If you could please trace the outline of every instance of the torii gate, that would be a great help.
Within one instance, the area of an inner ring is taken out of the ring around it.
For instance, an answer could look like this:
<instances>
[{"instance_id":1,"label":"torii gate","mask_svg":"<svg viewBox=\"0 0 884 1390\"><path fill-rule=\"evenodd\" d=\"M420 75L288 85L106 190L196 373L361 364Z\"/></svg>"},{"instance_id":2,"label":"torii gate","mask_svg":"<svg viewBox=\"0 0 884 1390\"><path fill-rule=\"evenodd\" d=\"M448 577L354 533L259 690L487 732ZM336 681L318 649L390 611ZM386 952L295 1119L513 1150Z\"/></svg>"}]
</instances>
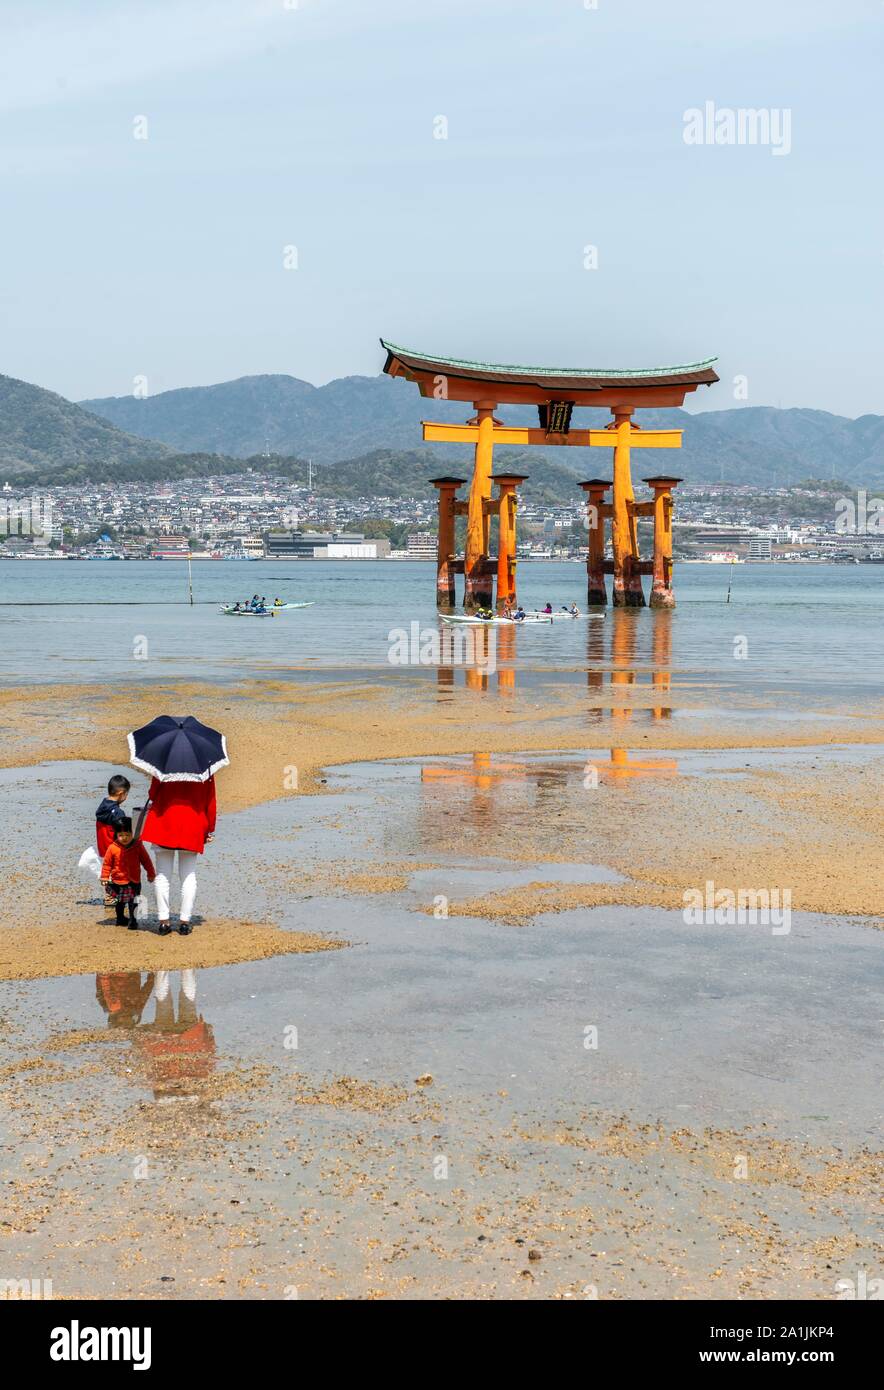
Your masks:
<instances>
[{"instance_id":1,"label":"torii gate","mask_svg":"<svg viewBox=\"0 0 884 1390\"><path fill-rule=\"evenodd\" d=\"M681 406L687 393L719 381L711 359L688 366L642 370L551 369L487 364L425 355L380 340L387 354L384 372L416 382L423 397L471 402L476 414L463 425L423 421L424 441L474 444L475 460L468 501L457 500L456 493L463 480L448 476L432 480L439 491L439 536L436 597L441 608L455 605L454 575L462 569L465 576L464 608L491 607L496 570L498 608L515 599L516 542L515 537L516 488L527 475L493 473L493 445L605 447L613 449L613 480L590 479L582 484L589 506L588 603L595 605L606 603L605 573L613 573L613 603L618 606L644 606L641 575L653 574L651 607L673 606L671 530L672 488L681 480L665 473L644 479L653 489L652 501L635 502L630 463L631 448L680 448L681 430L645 431L631 420L636 408ZM534 404L538 410L540 427L508 427L494 415L500 404ZM604 429L570 429L574 406L610 407L613 419ZM635 519L643 514L654 517L654 560L640 560ZM464 561L459 563L454 556L454 518L461 513L468 517ZM500 517L497 563L489 557L491 515ZM604 560L604 521L611 519L613 561ZM613 502L604 501L607 488L613 487ZM498 487L498 497L491 497L494 482Z\"/></svg>"}]
</instances>

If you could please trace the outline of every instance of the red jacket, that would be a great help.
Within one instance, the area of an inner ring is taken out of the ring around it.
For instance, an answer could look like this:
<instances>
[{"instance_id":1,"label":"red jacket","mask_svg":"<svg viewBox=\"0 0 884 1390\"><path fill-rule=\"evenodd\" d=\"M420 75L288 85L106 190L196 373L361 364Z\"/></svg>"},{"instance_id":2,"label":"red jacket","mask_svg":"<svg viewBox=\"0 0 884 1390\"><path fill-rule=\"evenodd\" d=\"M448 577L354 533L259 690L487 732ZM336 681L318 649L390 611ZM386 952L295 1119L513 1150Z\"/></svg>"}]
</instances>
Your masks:
<instances>
[{"instance_id":1,"label":"red jacket","mask_svg":"<svg viewBox=\"0 0 884 1390\"><path fill-rule=\"evenodd\" d=\"M111 825L96 821L96 837L98 853L103 859L108 849L115 839L115 831L113 826Z\"/></svg>"},{"instance_id":2,"label":"red jacket","mask_svg":"<svg viewBox=\"0 0 884 1390\"><path fill-rule=\"evenodd\" d=\"M136 841L125 847L114 841L105 853L101 874L101 882L111 881L116 884L140 883L142 866L145 868L149 882L153 882L155 875L154 867L149 855L141 842Z\"/></svg>"},{"instance_id":3,"label":"red jacket","mask_svg":"<svg viewBox=\"0 0 884 1390\"><path fill-rule=\"evenodd\" d=\"M210 778L205 782L161 782L154 778L151 783L149 795L152 803L147 815L141 838L157 846L203 853L206 835L214 832L216 820L216 802L214 778Z\"/></svg>"}]
</instances>

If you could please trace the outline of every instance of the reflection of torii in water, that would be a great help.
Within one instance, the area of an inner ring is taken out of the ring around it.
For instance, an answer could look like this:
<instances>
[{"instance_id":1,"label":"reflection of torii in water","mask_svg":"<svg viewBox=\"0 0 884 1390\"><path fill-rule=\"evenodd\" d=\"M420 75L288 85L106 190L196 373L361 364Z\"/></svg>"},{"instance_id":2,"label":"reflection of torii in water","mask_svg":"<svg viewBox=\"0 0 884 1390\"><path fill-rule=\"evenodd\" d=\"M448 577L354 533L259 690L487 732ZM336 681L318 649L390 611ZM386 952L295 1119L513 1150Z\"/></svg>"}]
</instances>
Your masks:
<instances>
[{"instance_id":1,"label":"reflection of torii in water","mask_svg":"<svg viewBox=\"0 0 884 1390\"><path fill-rule=\"evenodd\" d=\"M640 615L633 609L614 609L611 614L612 622L589 628L587 647L587 683L590 688L603 689L605 681L605 630L610 631L610 687L637 689L637 667L636 645ZM671 685L672 612L662 608L654 613L651 658L651 684L655 694L668 695ZM628 705L614 705L608 710L613 721L624 722L632 719L633 709ZM672 707L660 704L650 708L651 719L656 720L671 718ZM599 718L604 711L594 710Z\"/></svg>"},{"instance_id":2,"label":"reflection of torii in water","mask_svg":"<svg viewBox=\"0 0 884 1390\"><path fill-rule=\"evenodd\" d=\"M677 771L678 765L677 760L659 758L631 761L629 748L611 748L610 753L610 764L593 763L591 757L588 765L595 766L600 778L616 780L621 777L640 774L663 774Z\"/></svg>"},{"instance_id":3,"label":"reflection of torii in water","mask_svg":"<svg viewBox=\"0 0 884 1390\"><path fill-rule=\"evenodd\" d=\"M463 823L481 832L498 816L515 813L520 799L531 815L544 817L547 808L554 810L561 798L563 784L573 773L573 766L567 763L547 761L518 761L506 758L492 762L492 753L482 751L471 754L471 761L452 765L428 764L421 767L421 781L425 786L446 787L456 793L463 785L471 790L468 796L447 797L444 793L421 801L420 813L432 819L437 813L456 814ZM514 804L502 812L500 802L504 797ZM457 809L450 809L453 802Z\"/></svg>"},{"instance_id":4,"label":"reflection of torii in water","mask_svg":"<svg viewBox=\"0 0 884 1390\"><path fill-rule=\"evenodd\" d=\"M435 782L460 782L474 787L477 792L488 791L501 781L521 778L541 782L549 780L550 769L546 764L508 761L492 762L492 753L473 752L471 765L450 766L430 765L421 767L421 781L425 783ZM610 749L610 764L589 761L590 765L595 766L600 777L615 779L619 777L639 774L670 773L678 770L677 760L660 758L631 761L628 748L619 747Z\"/></svg>"},{"instance_id":5,"label":"reflection of torii in water","mask_svg":"<svg viewBox=\"0 0 884 1390\"><path fill-rule=\"evenodd\" d=\"M626 608L612 610L610 658L612 687L636 687L636 661L637 611ZM640 774L665 774L677 771L677 760L661 758L630 760L629 748L615 747L610 749L610 762L606 764L589 761L586 769L594 767L600 779L613 780ZM669 694L671 680L672 612L661 608L653 614L652 665L652 686L655 692ZM589 633L587 681L590 686L598 688L603 685L603 671L592 667L603 660L604 629ZM616 722L629 722L633 716L633 710L628 704L610 707L610 718ZM672 710L670 706L655 705L649 711L652 720L671 718Z\"/></svg>"},{"instance_id":6,"label":"reflection of torii in water","mask_svg":"<svg viewBox=\"0 0 884 1390\"><path fill-rule=\"evenodd\" d=\"M607 664L611 690L638 689L636 644L642 616L633 609L613 609L610 623L589 623L587 630L587 683L590 688L604 689ZM425 765L421 770L422 783L464 783L475 790L473 811L489 810L489 795L502 781L532 780L542 787L550 782L550 765L503 760L493 762L489 752L473 752L471 764ZM608 763L590 759L583 771L588 775L592 769L598 780L614 781L639 775L663 775L677 772L677 759L644 757L632 761L628 747L612 747ZM655 696L666 697L671 685L672 612L662 608L653 614L652 643L650 658L651 687ZM515 629L494 629L499 638L498 657L510 660L506 670L497 669L498 680L501 690L512 691L516 675L514 664ZM628 704L611 705L608 709L594 707L589 716L599 720L608 714L613 723L631 722L635 710ZM488 689L488 673L466 670L466 685L475 689ZM672 717L672 708L660 703L645 711L654 722ZM454 667L442 667L437 674L440 686L453 685ZM611 634L606 652L606 630Z\"/></svg>"},{"instance_id":7,"label":"reflection of torii in water","mask_svg":"<svg viewBox=\"0 0 884 1390\"><path fill-rule=\"evenodd\" d=\"M470 663L462 663L466 689L477 691L487 691L492 674L496 676L498 691L502 694L509 694L515 689L516 623L493 628L470 628L474 660ZM452 650L451 629L440 625L442 659L436 668L436 681L440 692L454 689L456 664L446 658L446 652Z\"/></svg>"},{"instance_id":8,"label":"reflection of torii in water","mask_svg":"<svg viewBox=\"0 0 884 1390\"><path fill-rule=\"evenodd\" d=\"M471 766L462 765L458 766L426 765L421 768L421 781L445 780L462 781L483 789L491 789L496 779L528 775L533 770L529 764L517 762L502 762L492 763L492 754L487 752L473 752Z\"/></svg>"},{"instance_id":9,"label":"reflection of torii in water","mask_svg":"<svg viewBox=\"0 0 884 1390\"><path fill-rule=\"evenodd\" d=\"M592 621L587 624L586 679L589 689L603 690L607 680L612 688L637 688L637 639L642 616L633 609L614 609L605 623ZM491 629L469 629L477 645L475 664L463 666L465 687L470 690L486 692L495 676L499 695L512 695L517 684L516 655L517 630L515 624ZM671 683L672 612L662 608L653 614L652 642L649 664L652 690L661 697L669 694ZM436 667L436 679L440 693L454 689L456 665L443 661ZM609 711L611 719L622 721L631 719L633 710L625 705L613 705ZM650 708L651 719L660 720L671 717L672 708L661 703ZM600 716L604 712L596 707L591 713ZM445 629L442 635L450 638L450 629ZM606 631L611 634L606 649Z\"/></svg>"}]
</instances>

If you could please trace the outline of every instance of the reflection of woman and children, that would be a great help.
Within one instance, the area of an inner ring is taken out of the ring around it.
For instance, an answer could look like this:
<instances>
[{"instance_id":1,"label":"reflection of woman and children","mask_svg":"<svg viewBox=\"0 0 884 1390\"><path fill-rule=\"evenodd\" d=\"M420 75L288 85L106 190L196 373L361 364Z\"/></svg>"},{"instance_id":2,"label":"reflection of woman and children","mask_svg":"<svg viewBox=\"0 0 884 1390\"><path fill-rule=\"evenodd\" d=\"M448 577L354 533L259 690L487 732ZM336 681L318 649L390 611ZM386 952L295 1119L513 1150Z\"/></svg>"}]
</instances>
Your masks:
<instances>
[{"instance_id":1,"label":"reflection of woman and children","mask_svg":"<svg viewBox=\"0 0 884 1390\"><path fill-rule=\"evenodd\" d=\"M198 1084L213 1071L216 1060L216 1046L212 1028L198 1011L196 971L184 968L181 972L176 1008L171 972L162 969L143 978L140 972L103 973L96 976L96 1000L106 1015L109 1028L132 1032L156 1098L198 1093ZM154 1022L142 1022L142 1016L152 993L155 998Z\"/></svg>"},{"instance_id":2,"label":"reflection of woman and children","mask_svg":"<svg viewBox=\"0 0 884 1390\"><path fill-rule=\"evenodd\" d=\"M215 771L228 763L224 737L190 717L183 719L161 716L129 737L133 763L152 775L147 811L139 831L133 831L132 821L123 808L132 785L122 773L112 776L96 814L96 840L101 863L100 878L105 890L105 905L115 907L116 923L137 931L142 871L155 887L159 935L171 933L170 908L171 881L176 865L180 883L179 934L190 934L197 885L196 872L197 860L214 836L216 817ZM153 847L153 860L144 842Z\"/></svg>"}]
</instances>

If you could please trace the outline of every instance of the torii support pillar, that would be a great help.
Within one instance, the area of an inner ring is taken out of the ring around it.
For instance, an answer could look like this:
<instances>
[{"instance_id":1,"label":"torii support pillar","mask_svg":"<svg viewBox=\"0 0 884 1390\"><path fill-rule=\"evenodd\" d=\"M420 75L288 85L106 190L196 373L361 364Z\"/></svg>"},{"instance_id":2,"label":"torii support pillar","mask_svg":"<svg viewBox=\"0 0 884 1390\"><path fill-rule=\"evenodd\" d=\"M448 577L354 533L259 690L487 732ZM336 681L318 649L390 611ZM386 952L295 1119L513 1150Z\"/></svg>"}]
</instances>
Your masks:
<instances>
[{"instance_id":1,"label":"torii support pillar","mask_svg":"<svg viewBox=\"0 0 884 1390\"><path fill-rule=\"evenodd\" d=\"M527 479L527 475L495 474L491 480L497 484L499 492L497 506L499 525L498 538L497 587L497 611L502 611L508 605L514 604L516 600L516 511L517 505L516 488Z\"/></svg>"},{"instance_id":2,"label":"torii support pillar","mask_svg":"<svg viewBox=\"0 0 884 1390\"><path fill-rule=\"evenodd\" d=\"M650 604L651 608L673 608L675 604L672 582L672 489L682 480L668 475L660 475L643 479L654 491L654 535L653 580Z\"/></svg>"},{"instance_id":3,"label":"torii support pillar","mask_svg":"<svg viewBox=\"0 0 884 1390\"><path fill-rule=\"evenodd\" d=\"M454 608L456 602L455 579L455 520L457 513L456 492L465 480L452 477L441 477L430 481L438 491L438 534L437 557L437 581L436 588L438 608Z\"/></svg>"},{"instance_id":4,"label":"torii support pillar","mask_svg":"<svg viewBox=\"0 0 884 1390\"><path fill-rule=\"evenodd\" d=\"M605 503L605 493L611 485L611 480L591 479L579 484L586 494L587 508L588 541L587 576L587 602L589 606L606 606L607 596L604 569L605 521L611 514L610 504Z\"/></svg>"},{"instance_id":5,"label":"torii support pillar","mask_svg":"<svg viewBox=\"0 0 884 1390\"><path fill-rule=\"evenodd\" d=\"M475 446L475 463L468 504L464 567L464 607L467 612L478 608L491 608L493 601L493 577L487 566L490 517L486 505L491 499L491 481L493 461L494 402L479 401L474 403L477 412L475 422L478 431Z\"/></svg>"},{"instance_id":6,"label":"torii support pillar","mask_svg":"<svg viewBox=\"0 0 884 1390\"><path fill-rule=\"evenodd\" d=\"M613 583L613 602L615 606L642 607L645 603L640 574L633 487L631 478L630 455L632 405L612 407L614 414L612 430L615 436L613 482L612 541L614 578Z\"/></svg>"}]
</instances>

